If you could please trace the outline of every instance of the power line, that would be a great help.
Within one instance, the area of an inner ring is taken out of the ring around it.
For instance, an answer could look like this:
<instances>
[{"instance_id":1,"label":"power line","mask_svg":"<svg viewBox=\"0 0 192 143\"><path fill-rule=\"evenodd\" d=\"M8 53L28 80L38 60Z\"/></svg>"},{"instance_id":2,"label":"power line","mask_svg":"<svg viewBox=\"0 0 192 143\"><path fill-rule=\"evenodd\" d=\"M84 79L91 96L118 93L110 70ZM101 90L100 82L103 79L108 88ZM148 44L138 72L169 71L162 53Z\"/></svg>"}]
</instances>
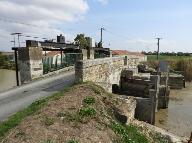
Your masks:
<instances>
[{"instance_id":1,"label":"power line","mask_svg":"<svg viewBox=\"0 0 192 143\"><path fill-rule=\"evenodd\" d=\"M119 38L120 37L127 40L129 39L131 39L126 36L121 34L116 34L118 33L112 32L110 31L105 29L106 32L110 34Z\"/></svg>"},{"instance_id":2,"label":"power line","mask_svg":"<svg viewBox=\"0 0 192 143\"><path fill-rule=\"evenodd\" d=\"M50 26L46 27L39 25L31 24L22 22L15 20L4 18L0 17L0 21L8 23L14 23L23 25L36 28L42 28L47 29L58 30L62 30L59 28L52 27Z\"/></svg>"}]
</instances>

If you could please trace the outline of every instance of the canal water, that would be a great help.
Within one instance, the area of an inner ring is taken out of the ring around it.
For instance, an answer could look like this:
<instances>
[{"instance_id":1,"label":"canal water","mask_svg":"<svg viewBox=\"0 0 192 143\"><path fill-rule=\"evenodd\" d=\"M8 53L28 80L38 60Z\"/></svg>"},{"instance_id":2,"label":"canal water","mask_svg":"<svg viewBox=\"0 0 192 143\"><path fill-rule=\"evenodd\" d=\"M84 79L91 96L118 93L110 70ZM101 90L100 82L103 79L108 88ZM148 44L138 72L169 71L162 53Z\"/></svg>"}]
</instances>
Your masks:
<instances>
[{"instance_id":1,"label":"canal water","mask_svg":"<svg viewBox=\"0 0 192 143\"><path fill-rule=\"evenodd\" d=\"M156 126L163 128L175 134L183 137L187 137L189 138L192 131L192 83L187 83L187 87L181 90L171 90L169 104L169 108L167 109L163 109L156 113Z\"/></svg>"},{"instance_id":2,"label":"canal water","mask_svg":"<svg viewBox=\"0 0 192 143\"><path fill-rule=\"evenodd\" d=\"M12 70L0 69L0 92L2 92L10 89L11 88L15 87L16 85L16 76L15 71Z\"/></svg>"}]
</instances>

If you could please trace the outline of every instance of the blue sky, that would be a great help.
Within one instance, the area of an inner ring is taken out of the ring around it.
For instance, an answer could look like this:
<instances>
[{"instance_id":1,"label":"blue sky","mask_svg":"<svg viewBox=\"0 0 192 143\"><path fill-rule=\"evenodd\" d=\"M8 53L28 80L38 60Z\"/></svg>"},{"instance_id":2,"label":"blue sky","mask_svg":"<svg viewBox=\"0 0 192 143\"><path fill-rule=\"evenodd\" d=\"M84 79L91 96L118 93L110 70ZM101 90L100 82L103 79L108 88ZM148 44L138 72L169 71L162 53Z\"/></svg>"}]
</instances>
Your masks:
<instances>
[{"instance_id":1,"label":"blue sky","mask_svg":"<svg viewBox=\"0 0 192 143\"><path fill-rule=\"evenodd\" d=\"M161 42L161 51L175 51L192 52L192 42L191 38L192 32L192 1L188 0L107 0L86 0L88 1L80 0L67 0L70 4L70 5L66 2L62 4L67 9L66 11L61 7L63 14L68 13L65 19L60 15L57 17L51 17L52 15L47 15L54 20L51 21L43 18L43 20L38 19L33 15L28 15L34 17L33 21L20 18L21 13L19 13L15 16L17 21L28 22L49 27L59 27L59 29L52 32L43 29L41 33L39 30L32 30L26 27L22 29L22 25L12 27L8 25L12 31L6 29L5 25L1 26L5 29L5 35L18 29L27 34L42 36L48 36L54 38L56 34L65 33L68 40L72 40L77 33L85 33L86 36L90 36L99 41L100 37L100 33L99 29L103 26L106 30L104 33L104 45L113 49L124 49L132 51L156 51L157 46L155 37L159 37L163 38ZM12 46L8 44L0 39L0 42L5 43L0 46L0 50L5 50L5 46ZM22 5L23 0L7 0L11 3L20 1ZM41 0L43 9L48 8L43 1L45 0ZM0 15L1 16L11 18L12 15ZM57 14L58 10L55 10L55 14ZM52 8L53 2L49 8ZM34 1L32 4L36 6ZM29 5L27 2L25 5ZM73 1L73 3L69 2Z\"/></svg>"}]
</instances>

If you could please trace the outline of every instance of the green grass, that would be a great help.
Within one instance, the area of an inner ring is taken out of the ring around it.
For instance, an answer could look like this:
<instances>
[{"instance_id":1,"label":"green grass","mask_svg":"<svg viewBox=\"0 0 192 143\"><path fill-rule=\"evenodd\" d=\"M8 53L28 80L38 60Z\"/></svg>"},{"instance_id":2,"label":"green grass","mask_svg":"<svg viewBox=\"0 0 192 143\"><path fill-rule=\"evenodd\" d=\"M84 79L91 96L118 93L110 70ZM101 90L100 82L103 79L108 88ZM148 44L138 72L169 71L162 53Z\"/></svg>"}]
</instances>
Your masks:
<instances>
[{"instance_id":1,"label":"green grass","mask_svg":"<svg viewBox=\"0 0 192 143\"><path fill-rule=\"evenodd\" d=\"M134 126L130 125L123 125L120 123L116 122L112 122L110 126L110 127L120 138L122 143L147 143L149 142L147 138L142 134L140 133L138 128Z\"/></svg>"},{"instance_id":2,"label":"green grass","mask_svg":"<svg viewBox=\"0 0 192 143\"><path fill-rule=\"evenodd\" d=\"M187 59L192 59L192 57L190 56L169 56L163 55L159 55L159 60L174 60ZM147 55L148 62L149 61L153 61L157 60L157 56L155 55Z\"/></svg>"}]
</instances>

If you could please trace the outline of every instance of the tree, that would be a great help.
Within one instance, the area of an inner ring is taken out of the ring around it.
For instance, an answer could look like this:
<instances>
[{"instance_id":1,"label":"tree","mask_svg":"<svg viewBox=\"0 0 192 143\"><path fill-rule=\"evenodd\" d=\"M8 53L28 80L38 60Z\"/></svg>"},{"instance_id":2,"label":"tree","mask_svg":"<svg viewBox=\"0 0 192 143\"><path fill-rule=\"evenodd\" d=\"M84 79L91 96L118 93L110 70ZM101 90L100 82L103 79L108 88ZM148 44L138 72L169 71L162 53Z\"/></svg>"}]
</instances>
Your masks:
<instances>
[{"instance_id":1,"label":"tree","mask_svg":"<svg viewBox=\"0 0 192 143\"><path fill-rule=\"evenodd\" d=\"M87 48L88 46L88 41L86 39L84 34L78 34L74 40L75 42L75 44L79 45L81 47Z\"/></svg>"}]
</instances>

